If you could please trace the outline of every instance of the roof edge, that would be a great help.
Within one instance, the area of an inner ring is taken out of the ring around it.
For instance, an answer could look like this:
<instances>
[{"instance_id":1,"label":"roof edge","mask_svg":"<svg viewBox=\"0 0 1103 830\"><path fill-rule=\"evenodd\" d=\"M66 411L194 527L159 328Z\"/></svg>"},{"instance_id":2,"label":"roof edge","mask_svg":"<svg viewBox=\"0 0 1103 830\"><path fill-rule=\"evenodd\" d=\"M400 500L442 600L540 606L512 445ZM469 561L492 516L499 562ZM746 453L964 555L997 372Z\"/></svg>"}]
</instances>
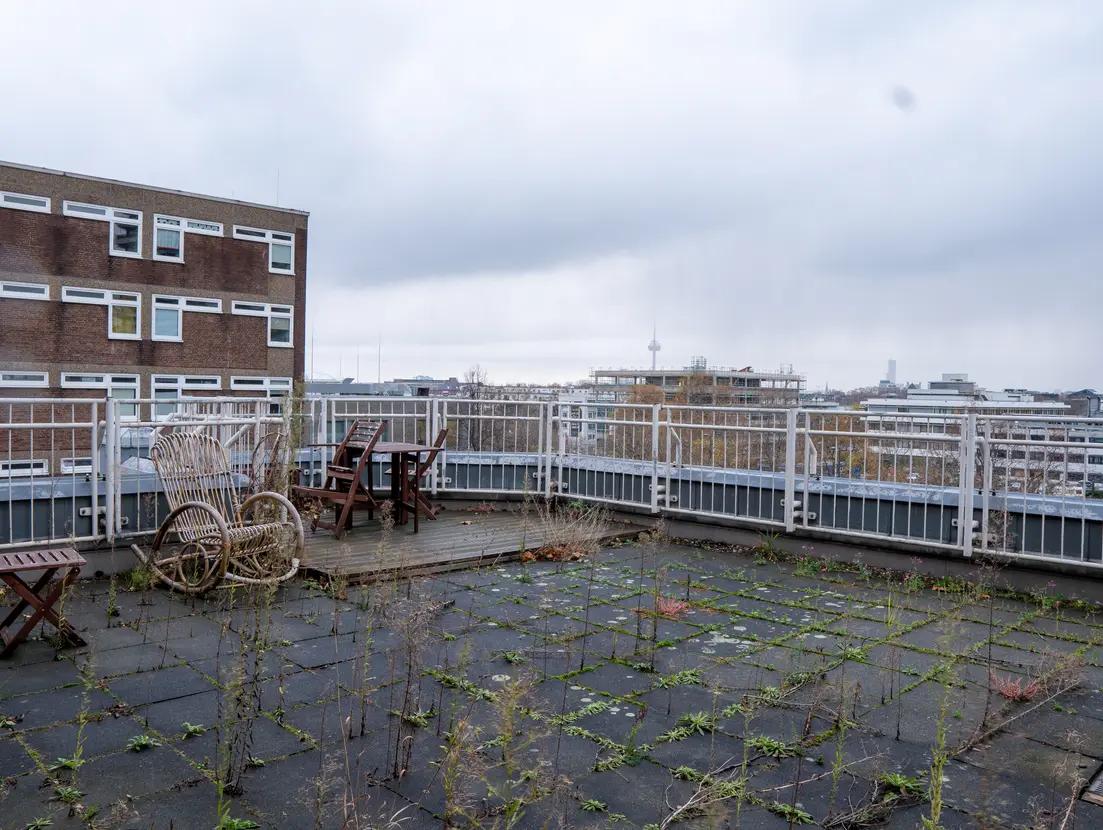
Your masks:
<instances>
[{"instance_id":1,"label":"roof edge","mask_svg":"<svg viewBox=\"0 0 1103 830\"><path fill-rule=\"evenodd\" d=\"M38 166L0 160L0 167L10 167L15 169L81 179L91 181L137 188L145 190L202 199L224 203L257 208L305 216L310 216L309 211L229 198L198 193L190 191L144 184L122 180L79 173Z\"/></svg>"}]
</instances>

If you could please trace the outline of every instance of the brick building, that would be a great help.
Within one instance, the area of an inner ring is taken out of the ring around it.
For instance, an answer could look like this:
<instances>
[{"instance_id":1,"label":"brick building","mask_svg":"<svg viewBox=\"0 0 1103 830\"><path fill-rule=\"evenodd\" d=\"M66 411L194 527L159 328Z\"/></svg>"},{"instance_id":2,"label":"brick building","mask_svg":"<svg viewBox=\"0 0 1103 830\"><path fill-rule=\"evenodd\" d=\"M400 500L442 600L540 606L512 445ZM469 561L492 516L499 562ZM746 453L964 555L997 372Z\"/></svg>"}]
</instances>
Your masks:
<instances>
[{"instance_id":1,"label":"brick building","mask_svg":"<svg viewBox=\"0 0 1103 830\"><path fill-rule=\"evenodd\" d=\"M165 398L189 395L282 396L303 376L308 216L306 212L0 162L0 398ZM135 414L137 407L120 406L120 415Z\"/></svg>"}]
</instances>

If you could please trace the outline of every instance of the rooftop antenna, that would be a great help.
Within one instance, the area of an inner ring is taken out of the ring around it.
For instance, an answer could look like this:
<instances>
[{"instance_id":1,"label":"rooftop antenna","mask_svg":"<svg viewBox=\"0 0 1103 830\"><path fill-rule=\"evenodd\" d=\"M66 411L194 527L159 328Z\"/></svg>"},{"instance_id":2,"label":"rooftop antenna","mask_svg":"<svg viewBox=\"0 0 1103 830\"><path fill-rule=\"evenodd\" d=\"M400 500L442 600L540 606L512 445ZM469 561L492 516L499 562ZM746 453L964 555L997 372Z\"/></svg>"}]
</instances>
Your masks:
<instances>
[{"instance_id":1,"label":"rooftop antenna","mask_svg":"<svg viewBox=\"0 0 1103 830\"><path fill-rule=\"evenodd\" d=\"M648 349L652 354L652 363L651 367L653 371L657 369L657 354L661 349L661 345L657 340L657 329L653 322L653 337L648 345Z\"/></svg>"},{"instance_id":2,"label":"rooftop antenna","mask_svg":"<svg viewBox=\"0 0 1103 830\"><path fill-rule=\"evenodd\" d=\"M359 383L360 381L360 345L358 342L356 353L356 382Z\"/></svg>"},{"instance_id":3,"label":"rooftop antenna","mask_svg":"<svg viewBox=\"0 0 1103 830\"><path fill-rule=\"evenodd\" d=\"M313 326L311 329L311 349L310 360L311 366L310 371L311 377L316 377L315 352L315 330Z\"/></svg>"},{"instance_id":4,"label":"rooftop antenna","mask_svg":"<svg viewBox=\"0 0 1103 830\"><path fill-rule=\"evenodd\" d=\"M381 366L382 340L381 335L379 333L377 343L377 382L381 383Z\"/></svg>"}]
</instances>

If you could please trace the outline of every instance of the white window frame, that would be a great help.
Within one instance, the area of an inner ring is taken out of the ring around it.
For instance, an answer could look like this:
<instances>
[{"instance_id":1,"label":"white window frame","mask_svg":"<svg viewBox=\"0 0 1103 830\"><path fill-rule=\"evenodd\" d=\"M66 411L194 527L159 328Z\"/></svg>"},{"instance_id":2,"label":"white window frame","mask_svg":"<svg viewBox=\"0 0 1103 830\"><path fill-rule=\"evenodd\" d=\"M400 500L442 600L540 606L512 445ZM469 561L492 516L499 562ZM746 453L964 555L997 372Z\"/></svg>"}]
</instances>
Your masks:
<instances>
[{"instance_id":1,"label":"white window frame","mask_svg":"<svg viewBox=\"0 0 1103 830\"><path fill-rule=\"evenodd\" d=\"M114 397L113 392L117 389L134 390L134 398L118 398L122 401L134 400L129 411L124 407L119 407L119 417L124 420L138 420L139 406L137 400L141 398L140 385L140 376L136 374L92 371L85 372L75 371L61 373L60 384L61 389L101 389L106 391L108 399Z\"/></svg>"},{"instance_id":2,"label":"white window frame","mask_svg":"<svg viewBox=\"0 0 1103 830\"><path fill-rule=\"evenodd\" d=\"M231 376L230 385L231 390L258 392L262 392L264 397L274 402L269 404L269 414L278 415L282 414L283 399L292 393L292 378L285 377Z\"/></svg>"},{"instance_id":3,"label":"white window frame","mask_svg":"<svg viewBox=\"0 0 1103 830\"><path fill-rule=\"evenodd\" d=\"M293 276L295 275L295 232L277 231L246 226L233 225L233 239L265 243L269 245L268 266L269 273ZM290 268L286 269L273 267L273 245L280 245L289 246L291 250Z\"/></svg>"},{"instance_id":4,"label":"white window frame","mask_svg":"<svg viewBox=\"0 0 1103 830\"><path fill-rule=\"evenodd\" d=\"M0 207L30 212L45 213L51 213L52 198L42 196L6 191L0 191ZM11 201L12 198L17 199L24 199L39 200L39 204L32 205L16 201Z\"/></svg>"},{"instance_id":5,"label":"white window frame","mask_svg":"<svg viewBox=\"0 0 1103 830\"><path fill-rule=\"evenodd\" d=\"M127 258L142 259L143 212L125 208L119 208L80 202L64 200L62 214L69 217L105 222L109 223L108 246L109 255ZM137 225L137 251L133 252L116 250L114 246L115 238L115 229L118 224Z\"/></svg>"},{"instance_id":6,"label":"white window frame","mask_svg":"<svg viewBox=\"0 0 1103 830\"><path fill-rule=\"evenodd\" d=\"M190 297L173 295L153 294L151 300L151 339L160 342L183 342L183 312L222 314L222 300L217 298ZM177 328L179 332L178 336L157 335L157 310L171 310L176 311L178 320Z\"/></svg>"},{"instance_id":7,"label":"white window frame","mask_svg":"<svg viewBox=\"0 0 1103 830\"><path fill-rule=\"evenodd\" d=\"M48 284L22 282L6 280L1 280L0 285L0 297L12 299L21 299L41 301L48 301L50 297L50 288ZM19 288L34 289L39 293L16 290Z\"/></svg>"},{"instance_id":8,"label":"white window frame","mask_svg":"<svg viewBox=\"0 0 1103 830\"><path fill-rule=\"evenodd\" d=\"M222 223L205 220L199 220L183 217L159 214L154 214L154 227L152 257L155 261L169 262L181 264L184 262L184 254L185 236L190 233L202 235L222 237L224 233L224 227ZM157 230L163 228L169 230L173 230L179 233L179 256L174 257L157 254Z\"/></svg>"},{"instance_id":9,"label":"white window frame","mask_svg":"<svg viewBox=\"0 0 1103 830\"><path fill-rule=\"evenodd\" d=\"M59 460L59 470L62 475L91 474L94 470L93 459L90 455L80 457L64 457Z\"/></svg>"},{"instance_id":10,"label":"white window frame","mask_svg":"<svg viewBox=\"0 0 1103 830\"><path fill-rule=\"evenodd\" d=\"M30 370L23 370L9 369L0 371L0 388L49 388L49 376L48 372L41 372ZM10 377L17 375L34 375L38 376L36 380L18 379L10 379Z\"/></svg>"},{"instance_id":11,"label":"white window frame","mask_svg":"<svg viewBox=\"0 0 1103 830\"><path fill-rule=\"evenodd\" d=\"M222 390L222 377L215 375L172 375L156 374L151 377L151 396L154 400L153 411L153 419L162 420L169 418L178 411L179 399L186 397L184 393L189 391L216 392ZM166 402L157 403L157 392L174 391L174 398ZM165 411L165 406L171 409Z\"/></svg>"},{"instance_id":12,"label":"white window frame","mask_svg":"<svg viewBox=\"0 0 1103 830\"><path fill-rule=\"evenodd\" d=\"M275 304L246 301L233 301L231 309L232 314L240 316L254 316L267 318L267 346L277 348L294 348L294 306L285 304ZM289 320L289 341L285 343L272 341L272 320L276 318Z\"/></svg>"},{"instance_id":13,"label":"white window frame","mask_svg":"<svg viewBox=\"0 0 1103 830\"><path fill-rule=\"evenodd\" d=\"M0 479L17 478L33 478L40 475L49 476L49 467L46 459L23 458L14 458L0 461ZM31 465L28 469L13 470L13 465L25 465Z\"/></svg>"},{"instance_id":14,"label":"white window frame","mask_svg":"<svg viewBox=\"0 0 1103 830\"><path fill-rule=\"evenodd\" d=\"M142 296L139 292L115 291L107 289L86 288L77 286L63 286L61 294L62 302L80 304L108 306L107 335L108 339L117 340L142 340ZM132 307L136 309L136 330L134 334L113 332L114 311L116 307ZM81 294L91 294L99 296L81 296Z\"/></svg>"},{"instance_id":15,"label":"white window frame","mask_svg":"<svg viewBox=\"0 0 1103 830\"><path fill-rule=\"evenodd\" d=\"M287 377L231 376L230 383L231 390L246 391L260 390L268 393L273 391L280 395L290 393L292 379Z\"/></svg>"}]
</instances>

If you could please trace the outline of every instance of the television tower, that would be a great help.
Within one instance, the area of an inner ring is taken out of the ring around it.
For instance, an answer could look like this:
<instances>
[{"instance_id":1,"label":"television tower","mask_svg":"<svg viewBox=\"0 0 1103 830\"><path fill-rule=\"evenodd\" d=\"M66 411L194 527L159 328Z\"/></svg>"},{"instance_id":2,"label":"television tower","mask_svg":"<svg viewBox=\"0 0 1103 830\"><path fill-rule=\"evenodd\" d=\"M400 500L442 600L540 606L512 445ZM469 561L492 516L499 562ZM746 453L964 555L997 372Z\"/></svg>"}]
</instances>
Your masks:
<instances>
[{"instance_id":1,"label":"television tower","mask_svg":"<svg viewBox=\"0 0 1103 830\"><path fill-rule=\"evenodd\" d=\"M657 368L657 354L661 349L661 345L657 340L657 330L653 324L653 335L652 339L648 345L648 349L652 354L652 365L651 367L653 371Z\"/></svg>"}]
</instances>

